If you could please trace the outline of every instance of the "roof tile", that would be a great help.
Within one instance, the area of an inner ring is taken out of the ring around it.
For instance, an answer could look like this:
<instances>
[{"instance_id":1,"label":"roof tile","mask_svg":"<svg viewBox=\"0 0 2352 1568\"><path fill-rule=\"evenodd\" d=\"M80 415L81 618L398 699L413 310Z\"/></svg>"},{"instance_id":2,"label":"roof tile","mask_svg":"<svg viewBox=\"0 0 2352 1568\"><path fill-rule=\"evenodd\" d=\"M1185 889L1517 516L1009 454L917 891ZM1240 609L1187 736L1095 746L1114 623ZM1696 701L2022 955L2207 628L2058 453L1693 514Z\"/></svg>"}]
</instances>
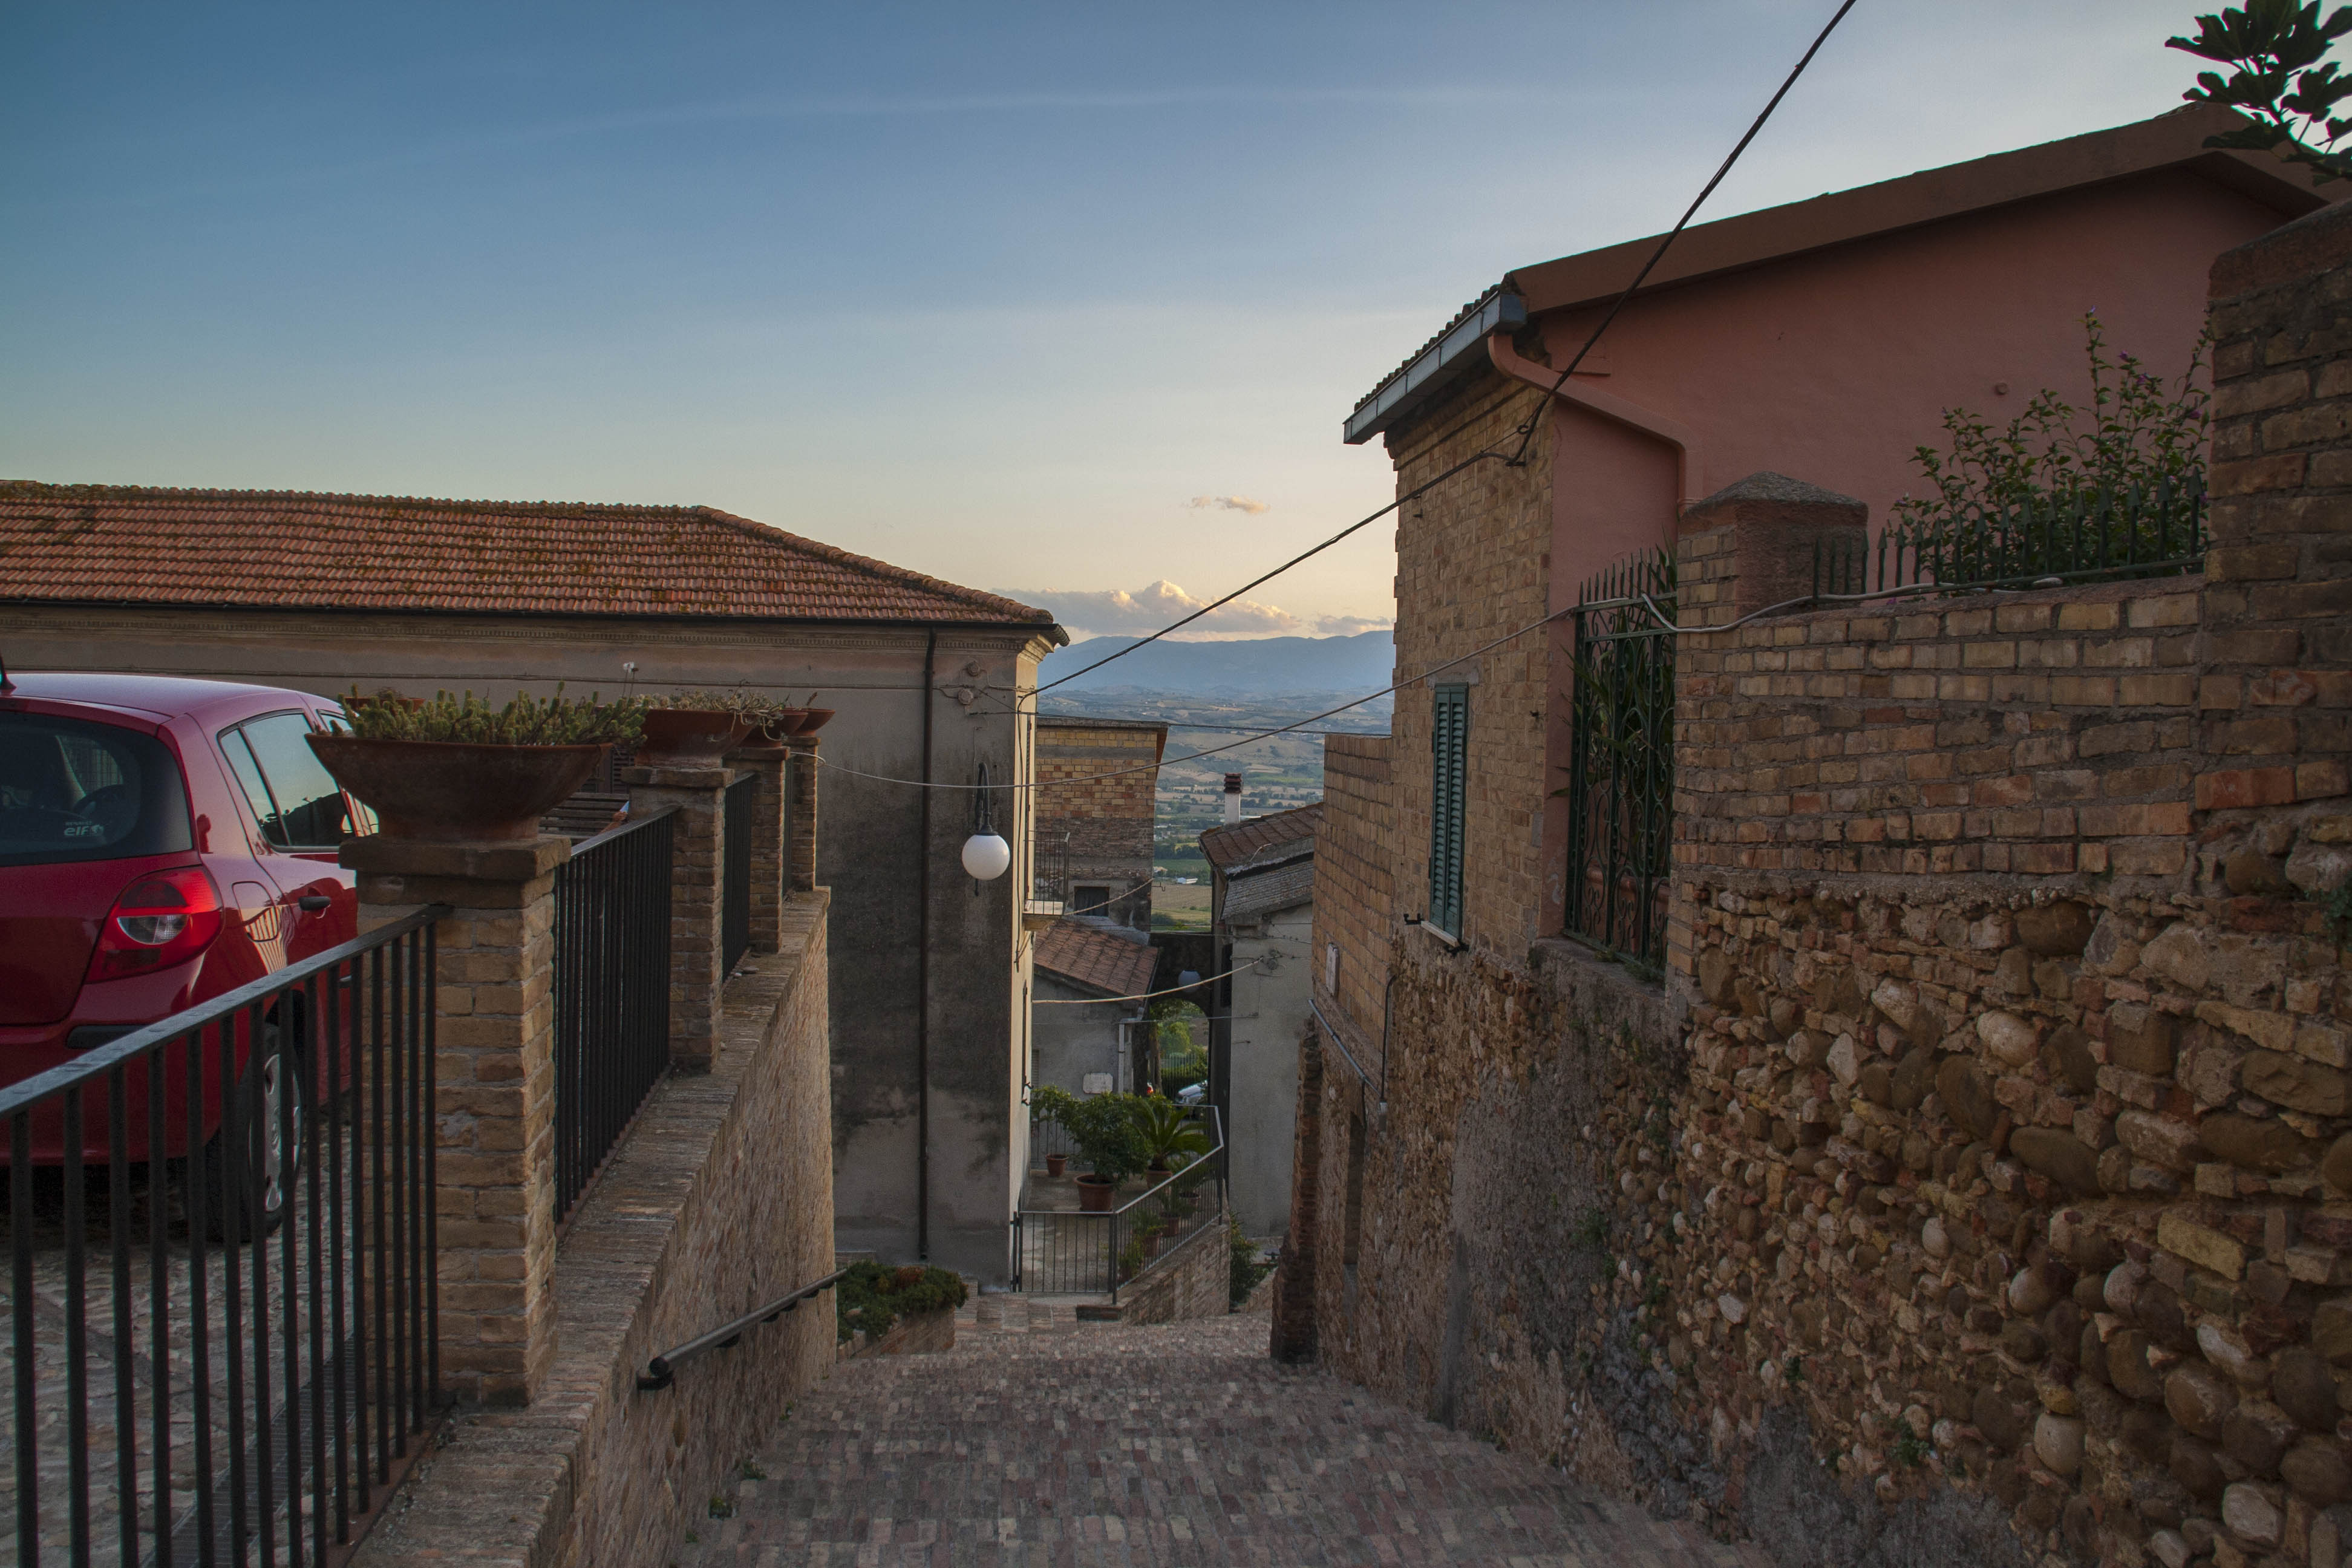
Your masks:
<instances>
[{"instance_id":1,"label":"roof tile","mask_svg":"<svg viewBox=\"0 0 2352 1568\"><path fill-rule=\"evenodd\" d=\"M1147 942L1131 941L1083 921L1065 917L1039 934L1034 952L1034 966L1064 980L1101 993L1107 998L1133 996L1150 991L1160 951Z\"/></svg>"}]
</instances>

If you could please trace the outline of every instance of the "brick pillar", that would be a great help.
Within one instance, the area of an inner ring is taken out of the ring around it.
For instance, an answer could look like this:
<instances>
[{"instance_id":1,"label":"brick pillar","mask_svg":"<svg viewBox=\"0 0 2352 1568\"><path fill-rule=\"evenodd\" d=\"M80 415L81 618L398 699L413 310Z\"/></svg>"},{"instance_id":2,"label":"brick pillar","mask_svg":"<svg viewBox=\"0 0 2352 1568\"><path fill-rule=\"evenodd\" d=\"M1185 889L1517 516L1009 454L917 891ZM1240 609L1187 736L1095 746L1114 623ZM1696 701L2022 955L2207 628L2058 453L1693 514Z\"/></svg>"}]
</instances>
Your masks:
<instances>
[{"instance_id":1,"label":"brick pillar","mask_svg":"<svg viewBox=\"0 0 2352 1568\"><path fill-rule=\"evenodd\" d=\"M708 1071L716 1056L720 1023L719 991L724 982L721 913L725 787L737 776L727 767L634 766L622 771L623 781L629 785L632 819L641 819L662 806L678 806L673 824L670 1016L670 1055L673 1065L685 1071Z\"/></svg>"},{"instance_id":2,"label":"brick pillar","mask_svg":"<svg viewBox=\"0 0 2352 1568\"><path fill-rule=\"evenodd\" d=\"M421 844L376 837L345 841L341 863L357 871L361 931L373 930L430 902L454 907L436 932L436 1104L440 1363L446 1386L460 1398L495 1405L525 1405L539 1392L554 1354L556 1322L551 1288L555 1248L552 1176L553 1068L552 941L554 870L570 857L569 840L552 835L517 844Z\"/></svg>"},{"instance_id":3,"label":"brick pillar","mask_svg":"<svg viewBox=\"0 0 2352 1568\"><path fill-rule=\"evenodd\" d=\"M1688 508L1681 520L1677 555L1677 619L1683 626L1724 626L1744 616L1811 594L1816 551L1841 545L1859 555L1867 540L1867 506L1857 500L1766 470L1746 477ZM1724 634L1685 633L1676 642L1675 689L1678 773L1718 742L1709 733L1709 708L1736 693L1739 680L1753 675L1753 658L1740 650L1780 634L1753 626ZM1679 878L1698 861L1694 823L1678 812L1675 826L1674 859L1678 879L1669 899L1666 962L1687 1002L1695 1001L1694 910Z\"/></svg>"},{"instance_id":4,"label":"brick pillar","mask_svg":"<svg viewBox=\"0 0 2352 1568\"><path fill-rule=\"evenodd\" d=\"M819 793L819 738L813 736L791 738L791 820L787 829L787 888L792 892L812 891L817 887L816 849Z\"/></svg>"},{"instance_id":5,"label":"brick pillar","mask_svg":"<svg viewBox=\"0 0 2352 1568\"><path fill-rule=\"evenodd\" d=\"M1310 1024L1302 1037L1295 1129L1291 1211L1276 1271L1269 1352L1275 1361L1296 1363L1313 1361L1317 1352L1315 1305L1316 1245L1319 1217L1320 1136L1323 1109L1323 1056L1319 1028Z\"/></svg>"},{"instance_id":6,"label":"brick pillar","mask_svg":"<svg viewBox=\"0 0 2352 1568\"><path fill-rule=\"evenodd\" d=\"M2199 689L2201 757L2193 802L2201 812L2283 805L2346 795L2352 742L2343 671L2352 664L2352 215L2331 206L2217 258L2210 280L2215 389L2204 621L2207 662ZM2308 895L2328 890L2343 874L2344 852L2309 840L2286 858L2285 878Z\"/></svg>"},{"instance_id":7,"label":"brick pillar","mask_svg":"<svg viewBox=\"0 0 2352 1568\"><path fill-rule=\"evenodd\" d=\"M726 765L739 774L749 773L760 778L752 816L751 863L751 889L750 923L751 952L772 954L781 949L785 846L783 811L788 753L776 748L729 753Z\"/></svg>"}]
</instances>

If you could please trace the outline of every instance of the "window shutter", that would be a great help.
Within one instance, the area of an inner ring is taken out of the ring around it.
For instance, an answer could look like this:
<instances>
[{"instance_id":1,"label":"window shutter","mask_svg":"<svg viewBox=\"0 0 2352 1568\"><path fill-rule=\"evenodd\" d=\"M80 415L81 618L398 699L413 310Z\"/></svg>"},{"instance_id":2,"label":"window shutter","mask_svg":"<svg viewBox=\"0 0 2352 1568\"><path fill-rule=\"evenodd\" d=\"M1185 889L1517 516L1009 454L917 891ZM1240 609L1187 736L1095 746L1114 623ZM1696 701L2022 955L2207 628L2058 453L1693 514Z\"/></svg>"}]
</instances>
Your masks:
<instances>
[{"instance_id":1,"label":"window shutter","mask_svg":"<svg viewBox=\"0 0 2352 1568\"><path fill-rule=\"evenodd\" d=\"M1428 921L1450 936L1461 935L1466 777L1466 739L1468 696L1466 685L1438 686L1433 694L1432 831Z\"/></svg>"}]
</instances>

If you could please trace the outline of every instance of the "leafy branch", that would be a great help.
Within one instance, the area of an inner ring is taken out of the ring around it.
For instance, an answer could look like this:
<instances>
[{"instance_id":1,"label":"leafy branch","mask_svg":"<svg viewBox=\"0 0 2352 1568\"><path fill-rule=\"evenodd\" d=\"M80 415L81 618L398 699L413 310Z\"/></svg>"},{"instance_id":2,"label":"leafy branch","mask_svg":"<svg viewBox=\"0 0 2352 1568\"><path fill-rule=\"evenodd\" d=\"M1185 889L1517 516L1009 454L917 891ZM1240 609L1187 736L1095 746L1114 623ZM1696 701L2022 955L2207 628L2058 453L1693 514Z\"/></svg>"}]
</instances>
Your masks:
<instances>
[{"instance_id":1,"label":"leafy branch","mask_svg":"<svg viewBox=\"0 0 2352 1568\"><path fill-rule=\"evenodd\" d=\"M2246 6L2198 16L2199 35L2168 38L2167 47L2234 68L2229 76L2203 71L2184 99L2225 107L2244 115L2251 123L2206 139L2207 147L2266 151L2311 169L2315 184L2352 177L2352 150L2337 152L2335 145L2352 131L2352 118L2337 118L2333 111L2352 91L2352 79L2341 77L2337 63L2325 58L2336 40L2352 30L2352 6L2338 6L2322 21L2319 0L2299 5L2293 0L2251 0Z\"/></svg>"}]
</instances>

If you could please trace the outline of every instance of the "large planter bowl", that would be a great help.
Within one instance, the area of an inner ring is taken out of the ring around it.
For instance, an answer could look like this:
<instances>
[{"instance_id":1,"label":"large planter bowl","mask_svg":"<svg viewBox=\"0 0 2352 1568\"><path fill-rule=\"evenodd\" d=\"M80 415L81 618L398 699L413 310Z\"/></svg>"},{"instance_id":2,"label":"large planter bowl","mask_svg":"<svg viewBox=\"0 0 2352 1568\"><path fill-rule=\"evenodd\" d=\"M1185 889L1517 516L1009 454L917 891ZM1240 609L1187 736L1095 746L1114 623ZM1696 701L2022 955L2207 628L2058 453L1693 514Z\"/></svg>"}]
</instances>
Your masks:
<instances>
[{"instance_id":1,"label":"large planter bowl","mask_svg":"<svg viewBox=\"0 0 2352 1568\"><path fill-rule=\"evenodd\" d=\"M780 743L791 736L799 732L808 715L808 710L796 708L782 708L772 711L765 723L764 733L771 739Z\"/></svg>"},{"instance_id":2,"label":"large planter bowl","mask_svg":"<svg viewBox=\"0 0 2352 1568\"><path fill-rule=\"evenodd\" d=\"M804 710L805 716L795 732L802 735L813 734L824 726L836 712L834 709L812 708Z\"/></svg>"},{"instance_id":3,"label":"large planter bowl","mask_svg":"<svg viewBox=\"0 0 2352 1568\"><path fill-rule=\"evenodd\" d=\"M1114 1211L1117 1184L1091 1176L1080 1176L1076 1180L1081 1212L1108 1213Z\"/></svg>"},{"instance_id":4,"label":"large planter bowl","mask_svg":"<svg viewBox=\"0 0 2352 1568\"><path fill-rule=\"evenodd\" d=\"M730 711L655 708L643 716L643 735L635 760L639 766L711 767L720 766L727 752L736 747L750 731L752 723L742 715Z\"/></svg>"},{"instance_id":5,"label":"large planter bowl","mask_svg":"<svg viewBox=\"0 0 2352 1568\"><path fill-rule=\"evenodd\" d=\"M537 837L541 816L575 792L594 770L607 749L604 744L537 746L380 739L312 733L307 740L320 762L343 787L375 811L386 837L425 842L517 841Z\"/></svg>"}]
</instances>

